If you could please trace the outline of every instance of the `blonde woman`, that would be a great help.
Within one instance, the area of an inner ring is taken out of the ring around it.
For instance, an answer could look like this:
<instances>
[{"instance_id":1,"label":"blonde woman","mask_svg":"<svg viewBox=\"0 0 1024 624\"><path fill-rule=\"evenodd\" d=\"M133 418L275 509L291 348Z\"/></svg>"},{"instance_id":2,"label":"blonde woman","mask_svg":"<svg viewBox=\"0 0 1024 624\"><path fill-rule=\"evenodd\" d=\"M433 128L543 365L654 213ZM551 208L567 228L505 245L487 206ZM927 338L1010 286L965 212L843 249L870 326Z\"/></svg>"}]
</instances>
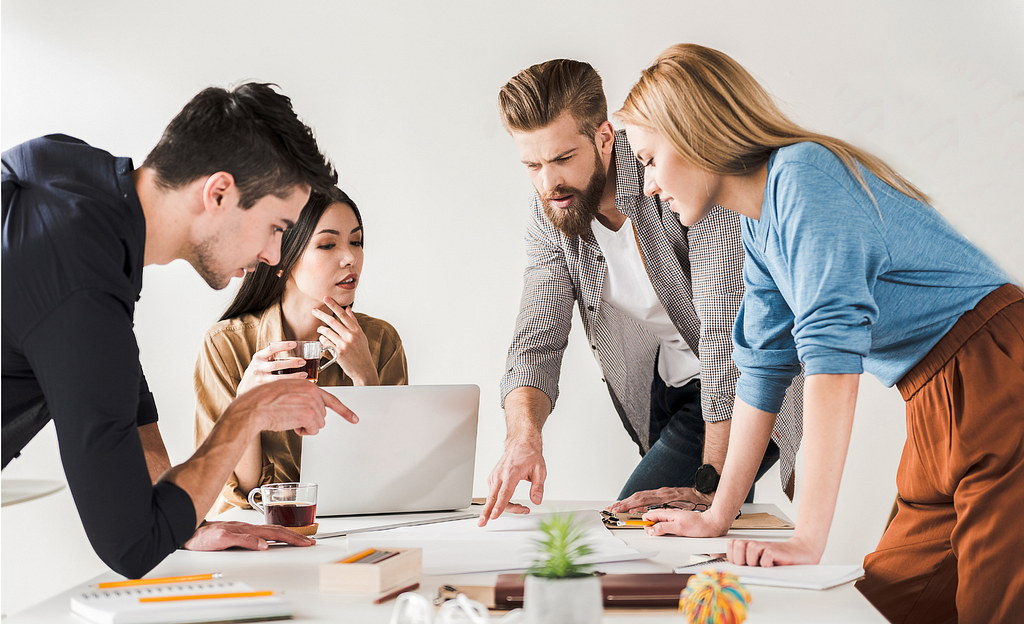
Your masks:
<instances>
[{"instance_id":1,"label":"blonde woman","mask_svg":"<svg viewBox=\"0 0 1024 624\"><path fill-rule=\"evenodd\" d=\"M851 432L859 375L867 370L888 386L897 385L907 402L908 438L897 476L899 511L876 551L865 559L866 578L858 587L893 622L973 622L1003 622L1024 612L1024 455L1022 405L1024 391L1024 294L1011 278L940 216L920 191L879 160L840 140L806 131L785 117L760 85L729 56L701 46L684 44L667 49L642 75L619 113L633 150L645 169L645 193L659 195L687 226L698 223L716 204L742 215L746 292L734 329L734 357L740 372L727 460L714 504L706 514L666 509L649 512L650 534L724 535L751 484L786 388L803 363L806 374L804 393L805 458L802 493L795 534L786 542L731 541L728 556L733 563L763 566L818 563L825 548Z\"/></svg>"}]
</instances>

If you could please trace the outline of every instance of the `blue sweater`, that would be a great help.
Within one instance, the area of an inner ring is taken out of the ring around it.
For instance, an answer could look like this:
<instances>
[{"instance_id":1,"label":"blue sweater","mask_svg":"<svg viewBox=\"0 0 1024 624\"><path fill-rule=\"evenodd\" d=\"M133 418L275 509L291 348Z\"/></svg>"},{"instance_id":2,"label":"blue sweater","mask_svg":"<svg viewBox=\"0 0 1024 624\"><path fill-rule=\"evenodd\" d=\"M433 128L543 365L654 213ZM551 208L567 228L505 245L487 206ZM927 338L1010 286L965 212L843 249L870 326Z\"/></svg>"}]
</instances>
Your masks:
<instances>
[{"instance_id":1,"label":"blue sweater","mask_svg":"<svg viewBox=\"0 0 1024 624\"><path fill-rule=\"evenodd\" d=\"M891 387L921 360L967 310L971 309L987 294L1013 279L951 226L934 208L896 191L861 167L877 205L836 155L817 143L801 143L776 150L770 157L760 221L743 217L744 275L746 290L734 329L734 359L741 373L736 395L753 407L777 414L787 387L803 362L807 375L869 372Z\"/></svg>"}]
</instances>

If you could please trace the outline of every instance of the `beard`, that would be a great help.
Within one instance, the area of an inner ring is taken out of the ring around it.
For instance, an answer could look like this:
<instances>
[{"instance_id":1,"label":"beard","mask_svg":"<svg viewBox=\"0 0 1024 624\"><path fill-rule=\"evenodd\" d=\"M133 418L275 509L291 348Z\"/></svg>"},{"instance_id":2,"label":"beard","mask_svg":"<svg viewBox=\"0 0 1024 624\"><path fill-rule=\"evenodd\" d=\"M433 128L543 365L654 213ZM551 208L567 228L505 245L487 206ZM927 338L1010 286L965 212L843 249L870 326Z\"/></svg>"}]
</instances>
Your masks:
<instances>
[{"instance_id":1,"label":"beard","mask_svg":"<svg viewBox=\"0 0 1024 624\"><path fill-rule=\"evenodd\" d=\"M230 282L232 275L223 275L221 271L215 268L217 264L216 259L216 251L220 246L218 237L214 235L205 239L193 248L190 263L198 273L210 287L216 290L223 290Z\"/></svg>"},{"instance_id":2,"label":"beard","mask_svg":"<svg viewBox=\"0 0 1024 624\"><path fill-rule=\"evenodd\" d=\"M590 229L590 223L600 213L600 200L604 190L607 178L600 155L595 148L595 169L585 189L581 190L573 187L561 186L556 187L547 197L541 196L542 206L546 216L557 229L569 238L584 237ZM549 197L557 197L572 194L573 200L566 208L556 208L550 202Z\"/></svg>"}]
</instances>

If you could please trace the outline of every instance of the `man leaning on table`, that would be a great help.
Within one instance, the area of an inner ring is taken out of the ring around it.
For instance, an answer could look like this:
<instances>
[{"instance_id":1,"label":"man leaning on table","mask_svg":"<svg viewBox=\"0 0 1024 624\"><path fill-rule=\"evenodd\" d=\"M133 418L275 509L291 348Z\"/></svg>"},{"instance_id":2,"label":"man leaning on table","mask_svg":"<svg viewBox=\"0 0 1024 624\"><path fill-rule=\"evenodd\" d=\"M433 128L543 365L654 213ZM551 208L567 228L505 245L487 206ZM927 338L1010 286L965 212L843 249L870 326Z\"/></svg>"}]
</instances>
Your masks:
<instances>
[{"instance_id":1,"label":"man leaning on table","mask_svg":"<svg viewBox=\"0 0 1024 624\"><path fill-rule=\"evenodd\" d=\"M248 83L229 91L212 87L201 92L175 117L141 167L62 134L35 139L9 149L2 154L2 454L5 467L51 418L54 422L65 474L88 537L99 557L115 571L130 577L141 577L179 546L195 550L217 550L233 546L264 550L268 539L309 546L313 541L282 528L252 526L242 523L202 522L249 441L260 430L291 430L312 435L324 426L327 406L354 423L357 418L331 395L304 381L279 381L236 397L205 443L185 462L172 468L158 428L156 407L142 370L133 325L134 308L142 287L143 267L185 258L213 288L220 289L261 262L278 263L282 231L294 224L312 189L328 190L337 178L310 131L295 115L289 99L268 85Z\"/></svg>"},{"instance_id":2,"label":"man leaning on table","mask_svg":"<svg viewBox=\"0 0 1024 624\"><path fill-rule=\"evenodd\" d=\"M616 510L682 499L698 503L710 503L725 459L738 371L731 359L731 332L743 293L740 223L735 214L717 207L697 225L686 229L659 198L643 196L643 167L633 156L623 131L616 132L609 122L601 78L588 63L559 58L530 67L512 78L498 93L503 123L514 139L535 190L526 237L528 258L519 315L501 384L507 431L504 454L490 475L488 499L479 521L482 526L505 510L525 514L529 509L509 501L519 481L531 481L530 499L539 505L546 476L541 430L557 399L561 360L568 342L573 304L578 307L586 334L620 420L644 457L621 490ZM801 415L799 393L790 391L758 473L759 479L782 454L782 485L791 498ZM586 438L586 422L579 423L580 439Z\"/></svg>"}]
</instances>

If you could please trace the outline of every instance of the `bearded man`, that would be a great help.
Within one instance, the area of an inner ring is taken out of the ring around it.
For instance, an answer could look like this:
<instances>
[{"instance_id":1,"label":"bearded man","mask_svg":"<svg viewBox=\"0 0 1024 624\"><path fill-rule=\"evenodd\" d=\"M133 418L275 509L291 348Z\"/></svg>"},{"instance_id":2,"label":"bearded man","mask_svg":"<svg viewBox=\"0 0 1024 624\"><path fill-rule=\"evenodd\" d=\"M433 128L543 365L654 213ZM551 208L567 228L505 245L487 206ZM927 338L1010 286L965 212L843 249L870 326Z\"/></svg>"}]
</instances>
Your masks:
<instances>
[{"instance_id":1,"label":"bearded man","mask_svg":"<svg viewBox=\"0 0 1024 624\"><path fill-rule=\"evenodd\" d=\"M507 429L504 454L489 477L489 495L479 521L482 526L505 511L527 513L528 507L509 502L520 480L531 481L530 501L541 504L546 473L541 431L556 402L562 356L568 343L573 304L577 304L588 339L621 422L643 457L610 510L621 511L661 502L698 510L712 501L725 460L738 372L732 361L731 332L743 294L741 230L737 215L717 206L702 221L687 229L660 198L643 196L644 167L635 159L623 131L616 132L609 121L601 78L588 63L558 58L521 71L499 91L502 122L513 138L535 189L526 239L528 256L522 300L501 386ZM792 499L794 467L801 423L799 376L790 390L757 475L761 477L782 455L782 487Z\"/></svg>"}]
</instances>

